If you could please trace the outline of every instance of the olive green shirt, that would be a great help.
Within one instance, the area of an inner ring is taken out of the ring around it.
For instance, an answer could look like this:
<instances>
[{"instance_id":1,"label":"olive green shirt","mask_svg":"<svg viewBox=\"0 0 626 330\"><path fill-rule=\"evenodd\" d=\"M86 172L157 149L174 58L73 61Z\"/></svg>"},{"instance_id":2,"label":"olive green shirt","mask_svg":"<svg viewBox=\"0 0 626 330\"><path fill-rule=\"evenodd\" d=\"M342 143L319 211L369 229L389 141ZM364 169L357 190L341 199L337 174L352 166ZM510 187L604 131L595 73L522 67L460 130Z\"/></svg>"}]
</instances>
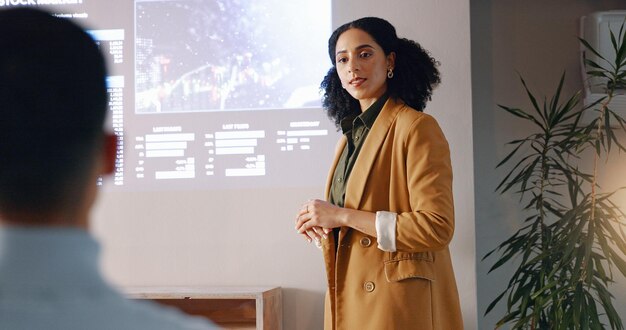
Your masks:
<instances>
[{"instance_id":1,"label":"olive green shirt","mask_svg":"<svg viewBox=\"0 0 626 330\"><path fill-rule=\"evenodd\" d=\"M373 104L368 109L357 116L351 116L343 119L341 122L342 133L347 137L347 144L343 150L334 172L329 194L329 202L338 206L343 207L345 202L346 184L355 162L367 136L388 98L388 94L386 93Z\"/></svg>"}]
</instances>

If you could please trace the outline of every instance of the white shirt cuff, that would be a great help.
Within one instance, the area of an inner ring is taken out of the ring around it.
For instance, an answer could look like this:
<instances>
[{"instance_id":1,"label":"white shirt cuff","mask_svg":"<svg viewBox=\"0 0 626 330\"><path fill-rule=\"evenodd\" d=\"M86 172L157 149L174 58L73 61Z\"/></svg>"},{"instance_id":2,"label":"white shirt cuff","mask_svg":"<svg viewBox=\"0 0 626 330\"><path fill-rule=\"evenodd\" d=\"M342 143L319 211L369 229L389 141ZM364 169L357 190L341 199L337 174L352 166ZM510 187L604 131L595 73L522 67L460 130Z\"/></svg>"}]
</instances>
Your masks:
<instances>
[{"instance_id":1,"label":"white shirt cuff","mask_svg":"<svg viewBox=\"0 0 626 330\"><path fill-rule=\"evenodd\" d=\"M391 252L396 252L396 219L397 213L382 211L377 211L376 214L376 219L375 224L378 244L378 248L384 251Z\"/></svg>"}]
</instances>

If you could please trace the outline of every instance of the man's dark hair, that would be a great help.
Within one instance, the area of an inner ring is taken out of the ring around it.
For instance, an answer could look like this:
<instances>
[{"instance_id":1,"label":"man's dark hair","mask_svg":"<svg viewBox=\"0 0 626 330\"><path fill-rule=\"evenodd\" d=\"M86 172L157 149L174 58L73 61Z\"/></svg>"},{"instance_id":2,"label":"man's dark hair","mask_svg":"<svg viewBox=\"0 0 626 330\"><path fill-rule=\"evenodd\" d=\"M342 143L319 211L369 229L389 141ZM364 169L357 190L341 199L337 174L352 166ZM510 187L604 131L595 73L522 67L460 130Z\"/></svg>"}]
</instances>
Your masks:
<instances>
[{"instance_id":1,"label":"man's dark hair","mask_svg":"<svg viewBox=\"0 0 626 330\"><path fill-rule=\"evenodd\" d=\"M79 188L83 186L91 168L95 151L103 139L103 124L107 108L106 73L104 60L94 40L80 27L69 21L35 9L20 8L16 9L0 10L0 117L0 211L11 212L45 212L57 210L77 199L81 198Z\"/></svg>"}]
</instances>

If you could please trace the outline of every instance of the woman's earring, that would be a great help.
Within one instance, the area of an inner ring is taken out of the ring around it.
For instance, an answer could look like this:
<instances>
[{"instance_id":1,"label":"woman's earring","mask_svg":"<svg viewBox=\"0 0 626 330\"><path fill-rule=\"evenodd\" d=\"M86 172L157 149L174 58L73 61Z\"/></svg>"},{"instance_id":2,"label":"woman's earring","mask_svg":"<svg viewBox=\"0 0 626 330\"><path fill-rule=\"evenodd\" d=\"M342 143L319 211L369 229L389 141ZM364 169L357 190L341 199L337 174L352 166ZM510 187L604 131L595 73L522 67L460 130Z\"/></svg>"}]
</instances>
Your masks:
<instances>
[{"instance_id":1,"label":"woman's earring","mask_svg":"<svg viewBox=\"0 0 626 330\"><path fill-rule=\"evenodd\" d=\"M392 68L388 68L387 74L387 78L392 79L394 76L393 70Z\"/></svg>"}]
</instances>

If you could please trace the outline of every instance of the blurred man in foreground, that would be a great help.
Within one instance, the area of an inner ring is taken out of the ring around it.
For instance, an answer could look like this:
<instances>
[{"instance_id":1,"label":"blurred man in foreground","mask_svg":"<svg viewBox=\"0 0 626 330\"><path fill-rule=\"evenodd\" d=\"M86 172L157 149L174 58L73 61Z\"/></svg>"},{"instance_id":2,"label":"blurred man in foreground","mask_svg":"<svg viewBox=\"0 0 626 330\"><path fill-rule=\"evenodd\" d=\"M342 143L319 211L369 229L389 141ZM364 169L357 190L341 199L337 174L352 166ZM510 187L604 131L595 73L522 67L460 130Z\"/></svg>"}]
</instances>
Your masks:
<instances>
[{"instance_id":1,"label":"blurred man in foreground","mask_svg":"<svg viewBox=\"0 0 626 330\"><path fill-rule=\"evenodd\" d=\"M105 83L106 71L102 55L90 36L70 21L54 17L42 11L23 9L0 10L0 151L0 329L211 329L211 325L203 320L186 318L180 312L128 300L111 288L103 279L98 268L99 246L87 231L89 213L97 193L96 182L99 175L112 173L115 166L117 141L115 136L102 130L108 103Z\"/></svg>"}]
</instances>

